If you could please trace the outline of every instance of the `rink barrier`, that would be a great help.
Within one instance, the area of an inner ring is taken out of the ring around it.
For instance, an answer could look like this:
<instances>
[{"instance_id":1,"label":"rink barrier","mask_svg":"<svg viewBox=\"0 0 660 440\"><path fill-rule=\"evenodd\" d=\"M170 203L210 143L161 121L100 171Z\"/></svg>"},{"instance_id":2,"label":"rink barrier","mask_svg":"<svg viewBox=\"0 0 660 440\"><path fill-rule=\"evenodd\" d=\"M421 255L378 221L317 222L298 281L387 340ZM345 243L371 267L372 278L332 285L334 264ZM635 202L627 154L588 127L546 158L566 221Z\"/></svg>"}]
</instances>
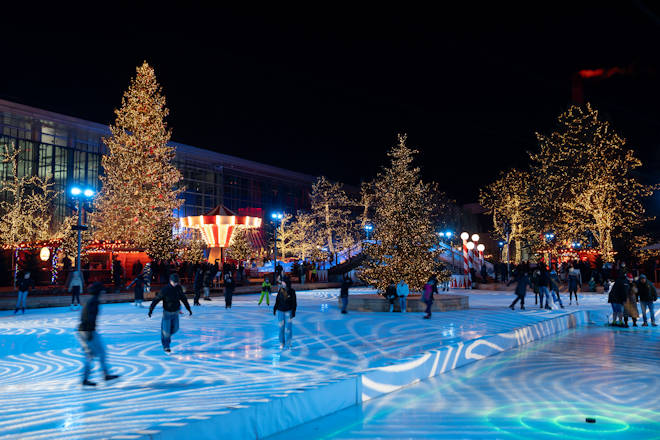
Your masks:
<instances>
[{"instance_id":1,"label":"rink barrier","mask_svg":"<svg viewBox=\"0 0 660 440\"><path fill-rule=\"evenodd\" d=\"M455 343L396 361L391 364L297 388L285 393L275 394L263 399L245 402L218 410L204 412L138 432L133 435L116 437L155 440L174 440L184 438L207 439L262 439L352 406L395 391L418 382L503 352L588 323L593 320L588 311L580 310L508 331L468 341Z\"/></svg>"}]
</instances>

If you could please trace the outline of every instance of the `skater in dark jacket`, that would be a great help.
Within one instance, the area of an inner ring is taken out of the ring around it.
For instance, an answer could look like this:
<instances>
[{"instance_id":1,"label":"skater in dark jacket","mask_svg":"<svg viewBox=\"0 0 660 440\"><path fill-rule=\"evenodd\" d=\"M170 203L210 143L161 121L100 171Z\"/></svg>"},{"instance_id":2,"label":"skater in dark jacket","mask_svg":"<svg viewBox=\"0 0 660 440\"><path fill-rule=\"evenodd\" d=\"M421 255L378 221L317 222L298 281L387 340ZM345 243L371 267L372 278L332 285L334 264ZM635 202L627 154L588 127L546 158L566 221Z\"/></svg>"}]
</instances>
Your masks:
<instances>
[{"instance_id":1,"label":"skater in dark jacket","mask_svg":"<svg viewBox=\"0 0 660 440\"><path fill-rule=\"evenodd\" d=\"M224 278L224 286L225 308L231 309L232 305L232 301L235 284L231 271L225 273Z\"/></svg>"},{"instance_id":2,"label":"skater in dark jacket","mask_svg":"<svg viewBox=\"0 0 660 440\"><path fill-rule=\"evenodd\" d=\"M624 274L621 273L610 290L608 297L608 301L611 305L613 313L613 317L611 325L623 327L623 305L626 301L630 288L630 284Z\"/></svg>"},{"instance_id":3,"label":"skater in dark jacket","mask_svg":"<svg viewBox=\"0 0 660 440\"><path fill-rule=\"evenodd\" d=\"M279 327L279 335L280 349L287 349L291 348L292 329L292 321L296 314L297 303L295 290L291 288L291 284L290 279L286 277L282 277L279 290L277 295L275 304L273 308L273 314L277 316Z\"/></svg>"},{"instance_id":4,"label":"skater in dark jacket","mask_svg":"<svg viewBox=\"0 0 660 440\"><path fill-rule=\"evenodd\" d=\"M168 284L164 286L152 302L149 309L148 316L151 317L154 308L162 299L163 303L163 311L161 327L161 341L165 352L170 353L171 336L179 330L179 312L182 301L191 316L193 314L182 288L179 283L180 281L178 274L175 273L170 275Z\"/></svg>"},{"instance_id":5,"label":"skater in dark jacket","mask_svg":"<svg viewBox=\"0 0 660 440\"><path fill-rule=\"evenodd\" d=\"M344 276L340 290L340 296L342 303L341 313L346 314L347 312L349 289L353 282L348 276Z\"/></svg>"},{"instance_id":6,"label":"skater in dark jacket","mask_svg":"<svg viewBox=\"0 0 660 440\"><path fill-rule=\"evenodd\" d=\"M19 307L24 315L25 312L26 304L27 297L31 289L34 288L35 284L34 280L31 278L31 274L29 271L24 273L23 277L18 281L17 286L18 294L18 298L14 314L18 313Z\"/></svg>"},{"instance_id":7,"label":"skater in dark jacket","mask_svg":"<svg viewBox=\"0 0 660 440\"><path fill-rule=\"evenodd\" d=\"M389 303L389 311L390 313L394 311L394 304L397 297L396 286L392 283L387 286L385 293L385 296Z\"/></svg>"},{"instance_id":8,"label":"skater in dark jacket","mask_svg":"<svg viewBox=\"0 0 660 440\"><path fill-rule=\"evenodd\" d=\"M204 272L201 266L196 268L194 278L193 284L194 298L194 302L193 304L198 306L201 305L199 301L204 285Z\"/></svg>"},{"instance_id":9,"label":"skater in dark jacket","mask_svg":"<svg viewBox=\"0 0 660 440\"><path fill-rule=\"evenodd\" d=\"M515 307L515 304L520 300L520 309L525 310L524 303L527 288L530 283L529 277L526 272L520 272L518 277L510 281L507 286L511 284L512 282L517 281L517 285L515 291L516 297L509 307L513 311Z\"/></svg>"},{"instance_id":10,"label":"skater in dark jacket","mask_svg":"<svg viewBox=\"0 0 660 440\"><path fill-rule=\"evenodd\" d=\"M95 386L96 383L89 381L89 375L94 357L98 357L103 371L105 380L108 381L118 378L120 376L110 374L106 361L106 355L103 343L99 335L96 331L96 323L99 311L100 296L105 293L105 288L101 282L95 282L89 289L91 296L83 308L81 314L81 321L78 330L78 338L85 354L82 385L87 386Z\"/></svg>"},{"instance_id":11,"label":"skater in dark jacket","mask_svg":"<svg viewBox=\"0 0 660 440\"><path fill-rule=\"evenodd\" d=\"M126 288L134 287L134 305L137 307L143 307L142 303L144 298L144 275L140 272L136 277Z\"/></svg>"}]
</instances>

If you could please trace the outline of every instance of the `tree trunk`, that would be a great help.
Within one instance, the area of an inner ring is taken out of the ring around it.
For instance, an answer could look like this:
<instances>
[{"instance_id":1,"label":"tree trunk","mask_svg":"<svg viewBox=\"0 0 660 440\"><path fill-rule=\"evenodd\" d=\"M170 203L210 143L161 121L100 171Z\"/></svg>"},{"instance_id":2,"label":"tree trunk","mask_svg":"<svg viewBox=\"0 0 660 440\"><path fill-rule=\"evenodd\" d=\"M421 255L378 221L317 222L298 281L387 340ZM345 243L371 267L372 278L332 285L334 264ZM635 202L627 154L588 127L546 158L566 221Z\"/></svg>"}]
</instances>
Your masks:
<instances>
[{"instance_id":1,"label":"tree trunk","mask_svg":"<svg viewBox=\"0 0 660 440\"><path fill-rule=\"evenodd\" d=\"M325 206L325 218L327 234L328 244L328 249L331 254L335 253L332 237L332 231L330 227L330 213L329 206L327 203Z\"/></svg>"}]
</instances>

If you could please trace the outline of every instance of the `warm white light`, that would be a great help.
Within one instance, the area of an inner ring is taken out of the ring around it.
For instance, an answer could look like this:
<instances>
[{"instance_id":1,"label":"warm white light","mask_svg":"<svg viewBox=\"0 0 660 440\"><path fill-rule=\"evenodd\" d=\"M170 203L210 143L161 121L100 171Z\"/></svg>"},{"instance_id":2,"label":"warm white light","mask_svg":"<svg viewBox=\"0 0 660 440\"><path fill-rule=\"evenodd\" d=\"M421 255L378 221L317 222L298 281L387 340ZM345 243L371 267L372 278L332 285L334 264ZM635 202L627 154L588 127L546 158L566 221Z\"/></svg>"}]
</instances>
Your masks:
<instances>
[{"instance_id":1,"label":"warm white light","mask_svg":"<svg viewBox=\"0 0 660 440\"><path fill-rule=\"evenodd\" d=\"M473 250L475 247L475 243L471 241L467 243L467 247L469 250Z\"/></svg>"},{"instance_id":2,"label":"warm white light","mask_svg":"<svg viewBox=\"0 0 660 440\"><path fill-rule=\"evenodd\" d=\"M40 251L40 259L43 261L48 261L50 257L50 251L48 247L42 247Z\"/></svg>"},{"instance_id":3,"label":"warm white light","mask_svg":"<svg viewBox=\"0 0 660 440\"><path fill-rule=\"evenodd\" d=\"M472 241L477 242L478 242L480 237L479 236L479 235L475 233L476 234L473 234L471 238L472 238Z\"/></svg>"},{"instance_id":4,"label":"warm white light","mask_svg":"<svg viewBox=\"0 0 660 440\"><path fill-rule=\"evenodd\" d=\"M483 244L478 244L477 249L479 252L483 252L485 249L485 245Z\"/></svg>"},{"instance_id":5,"label":"warm white light","mask_svg":"<svg viewBox=\"0 0 660 440\"><path fill-rule=\"evenodd\" d=\"M470 235L466 232L462 232L460 236L462 240L466 241L467 239L468 241L469 236Z\"/></svg>"}]
</instances>

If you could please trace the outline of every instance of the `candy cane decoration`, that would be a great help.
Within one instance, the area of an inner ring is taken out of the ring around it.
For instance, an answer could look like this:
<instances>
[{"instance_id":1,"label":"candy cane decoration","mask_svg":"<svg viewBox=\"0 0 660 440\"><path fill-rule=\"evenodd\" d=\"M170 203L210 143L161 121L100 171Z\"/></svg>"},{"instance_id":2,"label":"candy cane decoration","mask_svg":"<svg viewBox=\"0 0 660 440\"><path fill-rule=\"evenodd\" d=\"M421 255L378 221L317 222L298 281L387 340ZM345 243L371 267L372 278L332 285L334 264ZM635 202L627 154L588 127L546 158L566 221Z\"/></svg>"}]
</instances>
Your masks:
<instances>
[{"instance_id":1,"label":"candy cane decoration","mask_svg":"<svg viewBox=\"0 0 660 440\"><path fill-rule=\"evenodd\" d=\"M469 254L467 246L467 239L469 238L469 234L465 232L461 233L461 238L463 242L463 253L464 269L464 273L466 281L465 284L465 288L467 289L471 287L471 283L469 269Z\"/></svg>"}]
</instances>

